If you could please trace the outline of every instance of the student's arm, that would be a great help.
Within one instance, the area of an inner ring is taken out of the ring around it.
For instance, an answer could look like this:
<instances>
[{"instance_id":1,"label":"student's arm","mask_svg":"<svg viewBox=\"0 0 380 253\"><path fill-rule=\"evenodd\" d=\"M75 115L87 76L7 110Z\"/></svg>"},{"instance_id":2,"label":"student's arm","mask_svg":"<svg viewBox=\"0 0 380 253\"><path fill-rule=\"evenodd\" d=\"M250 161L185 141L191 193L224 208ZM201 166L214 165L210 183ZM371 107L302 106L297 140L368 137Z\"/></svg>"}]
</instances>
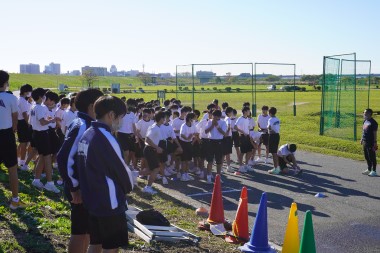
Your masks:
<instances>
[{"instance_id":1,"label":"student's arm","mask_svg":"<svg viewBox=\"0 0 380 253\"><path fill-rule=\"evenodd\" d=\"M27 112L26 111L22 113L22 115L25 121L28 123L29 119L29 116Z\"/></svg>"},{"instance_id":2,"label":"student's arm","mask_svg":"<svg viewBox=\"0 0 380 253\"><path fill-rule=\"evenodd\" d=\"M18 117L18 112L13 112L12 115L12 128L15 133L17 131Z\"/></svg>"},{"instance_id":3,"label":"student's arm","mask_svg":"<svg viewBox=\"0 0 380 253\"><path fill-rule=\"evenodd\" d=\"M205 133L208 134L215 126L213 123L213 121L209 121L206 126ZM210 123L210 127L209 125Z\"/></svg>"},{"instance_id":4,"label":"student's arm","mask_svg":"<svg viewBox=\"0 0 380 253\"><path fill-rule=\"evenodd\" d=\"M147 136L145 140L148 144L150 146L156 149L157 153L161 154L163 152L162 147L161 149L158 145L154 144L154 142Z\"/></svg>"},{"instance_id":5,"label":"student's arm","mask_svg":"<svg viewBox=\"0 0 380 253\"><path fill-rule=\"evenodd\" d=\"M183 152L183 150L180 144L180 143L177 138L175 138L173 139L176 144L178 148L179 153L180 152Z\"/></svg>"},{"instance_id":6,"label":"student's arm","mask_svg":"<svg viewBox=\"0 0 380 253\"><path fill-rule=\"evenodd\" d=\"M216 128L220 134L221 133L223 136L227 134L226 133L225 129L223 129L223 128L219 126L219 123L216 127Z\"/></svg>"}]
</instances>

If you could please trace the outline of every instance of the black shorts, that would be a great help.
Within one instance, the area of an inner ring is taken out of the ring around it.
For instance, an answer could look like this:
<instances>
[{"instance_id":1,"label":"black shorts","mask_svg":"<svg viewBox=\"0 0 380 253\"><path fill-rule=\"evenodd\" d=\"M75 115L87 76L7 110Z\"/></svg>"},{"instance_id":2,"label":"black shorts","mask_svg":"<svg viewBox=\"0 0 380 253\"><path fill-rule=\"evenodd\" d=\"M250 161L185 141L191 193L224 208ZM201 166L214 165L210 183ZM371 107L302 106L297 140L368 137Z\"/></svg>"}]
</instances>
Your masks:
<instances>
[{"instance_id":1,"label":"black shorts","mask_svg":"<svg viewBox=\"0 0 380 253\"><path fill-rule=\"evenodd\" d=\"M267 133L263 133L260 138L260 144L264 144L266 146L270 145L269 144L269 134Z\"/></svg>"},{"instance_id":2,"label":"black shorts","mask_svg":"<svg viewBox=\"0 0 380 253\"><path fill-rule=\"evenodd\" d=\"M12 128L8 128L10 129L4 129L0 130L0 164L4 163L5 167L10 168L18 164L17 157L17 147L16 142L15 135Z\"/></svg>"},{"instance_id":3,"label":"black shorts","mask_svg":"<svg viewBox=\"0 0 380 253\"><path fill-rule=\"evenodd\" d=\"M240 140L239 133L236 131L232 131L232 138L234 147L240 147Z\"/></svg>"},{"instance_id":4,"label":"black shorts","mask_svg":"<svg viewBox=\"0 0 380 253\"><path fill-rule=\"evenodd\" d=\"M240 137L240 145L241 143L240 150L242 154L251 152L253 148L251 143L250 141L250 137L247 135L248 136L242 135Z\"/></svg>"},{"instance_id":5,"label":"black shorts","mask_svg":"<svg viewBox=\"0 0 380 253\"><path fill-rule=\"evenodd\" d=\"M201 146L199 142L195 142L193 145L193 158L195 158L200 157L201 153Z\"/></svg>"},{"instance_id":6,"label":"black shorts","mask_svg":"<svg viewBox=\"0 0 380 253\"><path fill-rule=\"evenodd\" d=\"M127 214L123 213L118 215L103 217L89 216L90 244L93 245L97 245L101 244L103 249L114 249L128 245L128 231L126 215Z\"/></svg>"},{"instance_id":7,"label":"black shorts","mask_svg":"<svg viewBox=\"0 0 380 253\"><path fill-rule=\"evenodd\" d=\"M201 139L200 150L200 158L202 159L206 159L207 156L209 151L209 146L210 140L208 139L203 138Z\"/></svg>"},{"instance_id":8,"label":"black shorts","mask_svg":"<svg viewBox=\"0 0 380 253\"><path fill-rule=\"evenodd\" d=\"M135 135L132 133L126 133L118 132L117 135L117 139L119 143L119 144L123 151L128 151L135 152L135 141L136 143Z\"/></svg>"},{"instance_id":9,"label":"black shorts","mask_svg":"<svg viewBox=\"0 0 380 253\"><path fill-rule=\"evenodd\" d=\"M21 143L27 143L31 141L31 134L29 130L29 126L25 120L24 119L22 120L18 120L17 130L18 140Z\"/></svg>"},{"instance_id":10,"label":"black shorts","mask_svg":"<svg viewBox=\"0 0 380 253\"><path fill-rule=\"evenodd\" d=\"M49 128L48 132L49 134L50 144L51 150L51 154L57 154L60 148L59 138L54 128Z\"/></svg>"},{"instance_id":11,"label":"black shorts","mask_svg":"<svg viewBox=\"0 0 380 253\"><path fill-rule=\"evenodd\" d=\"M169 154L173 153L177 147L177 146L173 141L172 143L172 138L168 138L166 141L166 153Z\"/></svg>"},{"instance_id":12,"label":"black shorts","mask_svg":"<svg viewBox=\"0 0 380 253\"><path fill-rule=\"evenodd\" d=\"M280 135L277 133L273 134L269 134L269 142L268 140L269 146L269 153L277 153L280 139Z\"/></svg>"},{"instance_id":13,"label":"black shorts","mask_svg":"<svg viewBox=\"0 0 380 253\"><path fill-rule=\"evenodd\" d=\"M232 153L232 149L233 143L232 137L228 136L223 138L223 155L233 154Z\"/></svg>"},{"instance_id":14,"label":"black shorts","mask_svg":"<svg viewBox=\"0 0 380 253\"><path fill-rule=\"evenodd\" d=\"M156 169L160 167L160 163L165 163L167 160L167 156L165 151L163 154L158 154L155 148L154 148L150 146L145 146L143 152L144 158L146 159L148 166L149 169L152 170Z\"/></svg>"},{"instance_id":15,"label":"black shorts","mask_svg":"<svg viewBox=\"0 0 380 253\"><path fill-rule=\"evenodd\" d=\"M209 142L209 151L207 155L206 159L208 163L212 163L214 160L215 159L216 164L222 164L223 162L223 139L218 140L214 140L210 139Z\"/></svg>"},{"instance_id":16,"label":"black shorts","mask_svg":"<svg viewBox=\"0 0 380 253\"><path fill-rule=\"evenodd\" d=\"M89 234L89 214L87 210L84 206L83 204L74 204L70 203L71 207L71 234L74 235L78 235Z\"/></svg>"},{"instance_id":17,"label":"black shorts","mask_svg":"<svg viewBox=\"0 0 380 253\"><path fill-rule=\"evenodd\" d=\"M33 129L31 125L29 125L29 135L31 136L30 145L33 149L34 148L36 147L35 143L33 139Z\"/></svg>"},{"instance_id":18,"label":"black shorts","mask_svg":"<svg viewBox=\"0 0 380 253\"><path fill-rule=\"evenodd\" d=\"M139 141L134 143L135 149L135 154L136 158L142 158L143 156L143 152L145 145L145 139L143 140L139 139Z\"/></svg>"},{"instance_id":19,"label":"black shorts","mask_svg":"<svg viewBox=\"0 0 380 253\"><path fill-rule=\"evenodd\" d=\"M191 161L193 157L193 146L191 142L187 142L180 140L180 144L182 148L183 152L181 155L181 161Z\"/></svg>"},{"instance_id":20,"label":"black shorts","mask_svg":"<svg viewBox=\"0 0 380 253\"><path fill-rule=\"evenodd\" d=\"M48 130L42 131L38 131L34 130L33 133L32 138L39 155L47 156L52 154L52 150L50 141L49 134Z\"/></svg>"},{"instance_id":21,"label":"black shorts","mask_svg":"<svg viewBox=\"0 0 380 253\"><path fill-rule=\"evenodd\" d=\"M278 158L280 169L282 170L287 167L287 165L284 159L284 158L279 156ZM289 154L287 157L286 155L286 159L289 161L291 161L291 157Z\"/></svg>"}]
</instances>

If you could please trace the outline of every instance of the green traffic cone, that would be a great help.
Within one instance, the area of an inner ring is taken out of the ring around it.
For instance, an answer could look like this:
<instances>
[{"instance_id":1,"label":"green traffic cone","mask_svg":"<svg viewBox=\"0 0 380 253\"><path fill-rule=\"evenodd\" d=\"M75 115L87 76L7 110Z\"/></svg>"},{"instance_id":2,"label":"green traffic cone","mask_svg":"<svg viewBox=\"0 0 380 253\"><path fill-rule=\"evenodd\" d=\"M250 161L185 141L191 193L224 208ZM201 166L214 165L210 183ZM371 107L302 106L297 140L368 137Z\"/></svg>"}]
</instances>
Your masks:
<instances>
[{"instance_id":1,"label":"green traffic cone","mask_svg":"<svg viewBox=\"0 0 380 253\"><path fill-rule=\"evenodd\" d=\"M306 212L306 213L303 230L302 234L302 238L301 240L299 253L316 253L316 249L314 235L311 210L310 212L310 210Z\"/></svg>"}]
</instances>

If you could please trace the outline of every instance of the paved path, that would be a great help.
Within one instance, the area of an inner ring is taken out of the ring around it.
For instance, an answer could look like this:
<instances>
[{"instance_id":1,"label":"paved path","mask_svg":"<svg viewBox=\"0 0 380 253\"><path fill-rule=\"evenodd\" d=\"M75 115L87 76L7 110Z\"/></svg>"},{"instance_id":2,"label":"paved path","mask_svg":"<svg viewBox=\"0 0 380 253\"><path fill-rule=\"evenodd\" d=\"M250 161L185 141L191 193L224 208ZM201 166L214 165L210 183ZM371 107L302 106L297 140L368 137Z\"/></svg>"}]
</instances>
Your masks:
<instances>
[{"instance_id":1,"label":"paved path","mask_svg":"<svg viewBox=\"0 0 380 253\"><path fill-rule=\"evenodd\" d=\"M232 221L235 215L240 194L241 187L245 185L248 189L250 230L253 224L262 192L267 192L268 202L268 227L270 241L278 245L282 245L290 206L293 201L297 202L299 213L299 229L301 234L306 210L312 210L315 238L318 252L380 252L380 177L372 178L361 174L362 170L366 168L365 162L360 162L347 159L300 151L296 153L301 167L304 171L301 177L285 176L274 176L267 173L270 165L263 164L256 166L256 171L240 176L225 173L222 189L224 201L225 216ZM203 181L197 181L190 182L171 181L168 187L156 186L163 192L159 194L167 194L195 207L203 205L207 207L211 200L212 185L208 185ZM325 194L327 198L315 198L314 195L319 192Z\"/></svg>"}]
</instances>

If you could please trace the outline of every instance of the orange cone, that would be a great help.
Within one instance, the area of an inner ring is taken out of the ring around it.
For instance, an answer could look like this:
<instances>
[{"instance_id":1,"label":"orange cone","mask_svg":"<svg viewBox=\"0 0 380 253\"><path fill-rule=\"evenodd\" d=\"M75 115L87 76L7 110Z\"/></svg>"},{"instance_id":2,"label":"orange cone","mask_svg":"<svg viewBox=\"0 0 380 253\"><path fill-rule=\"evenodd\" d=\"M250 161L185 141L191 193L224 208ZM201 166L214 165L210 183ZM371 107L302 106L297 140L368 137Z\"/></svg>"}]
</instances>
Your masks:
<instances>
[{"instance_id":1,"label":"orange cone","mask_svg":"<svg viewBox=\"0 0 380 253\"><path fill-rule=\"evenodd\" d=\"M212 197L210 211L209 216L207 220L210 224L216 224L225 223L224 212L223 202L221 188L220 176L218 173L215 178L215 180Z\"/></svg>"},{"instance_id":2,"label":"orange cone","mask_svg":"<svg viewBox=\"0 0 380 253\"><path fill-rule=\"evenodd\" d=\"M248 222L248 202L247 189L248 188L244 187L242 189L238 207L235 219L232 225L232 229L234 236L242 240L248 241L250 237L249 233Z\"/></svg>"}]
</instances>

